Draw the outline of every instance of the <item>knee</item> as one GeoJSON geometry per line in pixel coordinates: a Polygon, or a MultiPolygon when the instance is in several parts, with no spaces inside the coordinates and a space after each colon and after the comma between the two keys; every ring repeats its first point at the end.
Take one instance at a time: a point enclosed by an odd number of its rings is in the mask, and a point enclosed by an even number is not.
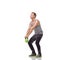
{"type": "Polygon", "coordinates": [[[37,45],[37,42],[34,43],[37,45]]]}
{"type": "Polygon", "coordinates": [[[29,45],[32,43],[29,41],[28,44],[29,45]]]}
{"type": "Polygon", "coordinates": [[[30,44],[30,42],[27,43],[30,44]]]}

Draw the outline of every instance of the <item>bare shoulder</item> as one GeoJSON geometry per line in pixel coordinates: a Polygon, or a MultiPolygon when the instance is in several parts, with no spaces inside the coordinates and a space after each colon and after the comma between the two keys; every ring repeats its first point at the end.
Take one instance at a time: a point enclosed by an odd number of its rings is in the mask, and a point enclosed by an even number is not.
{"type": "Polygon", "coordinates": [[[40,22],[37,18],[36,21],[40,23],[40,22]]]}
{"type": "Polygon", "coordinates": [[[31,27],[32,22],[31,20],[29,24],[31,27]]]}
{"type": "Polygon", "coordinates": [[[38,23],[39,26],[40,24],[40,22],[37,18],[36,20],[38,23]]]}
{"type": "Polygon", "coordinates": [[[32,22],[33,21],[30,21],[30,25],[32,22]]]}

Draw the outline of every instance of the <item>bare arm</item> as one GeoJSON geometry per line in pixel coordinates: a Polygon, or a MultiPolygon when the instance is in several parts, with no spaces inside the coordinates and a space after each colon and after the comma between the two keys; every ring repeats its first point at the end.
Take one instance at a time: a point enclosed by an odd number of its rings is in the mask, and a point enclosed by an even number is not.
{"type": "Polygon", "coordinates": [[[25,36],[25,38],[28,38],[28,35],[31,28],[31,27],[30,23],[29,26],[25,36]]]}
{"type": "Polygon", "coordinates": [[[26,37],[30,37],[29,36],[37,25],[38,23],[38,21],[36,21],[34,25],[28,29],[26,36],[26,37]]]}

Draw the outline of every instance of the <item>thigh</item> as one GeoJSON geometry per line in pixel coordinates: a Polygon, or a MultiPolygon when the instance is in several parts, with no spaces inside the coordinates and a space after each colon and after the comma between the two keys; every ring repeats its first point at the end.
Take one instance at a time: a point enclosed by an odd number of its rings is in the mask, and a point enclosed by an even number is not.
{"type": "Polygon", "coordinates": [[[36,43],[39,43],[43,35],[44,34],[38,34],[36,38],[36,43]]]}
{"type": "Polygon", "coordinates": [[[34,35],[30,38],[29,42],[32,43],[36,40],[36,35],[34,35]]]}

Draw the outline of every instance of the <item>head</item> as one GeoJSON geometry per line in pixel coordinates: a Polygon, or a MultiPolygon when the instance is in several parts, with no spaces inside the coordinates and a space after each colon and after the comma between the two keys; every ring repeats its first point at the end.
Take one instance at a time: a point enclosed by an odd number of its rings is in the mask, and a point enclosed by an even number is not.
{"type": "Polygon", "coordinates": [[[36,13],[34,12],[32,12],[30,16],[31,19],[35,19],[36,17],[36,13]]]}

